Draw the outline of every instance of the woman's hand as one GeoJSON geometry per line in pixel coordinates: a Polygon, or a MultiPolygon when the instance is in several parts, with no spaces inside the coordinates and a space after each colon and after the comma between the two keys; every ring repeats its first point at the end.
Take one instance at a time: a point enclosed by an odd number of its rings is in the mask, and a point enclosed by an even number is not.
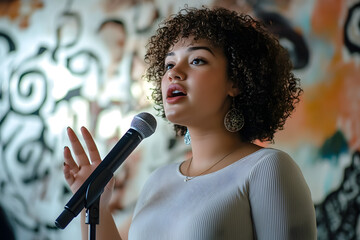
{"type": "MultiPolygon", "coordinates": [[[[93,139],[89,131],[84,127],[81,128],[81,132],[86,144],[88,151],[90,159],[88,157],[84,149],[74,131],[68,126],[67,132],[76,160],[75,161],[70,150],[67,146],[64,149],[64,170],[63,170],[65,178],[70,187],[71,190],[74,194],[78,190],[85,181],[101,162],[101,158],[99,152],[93,139]]],[[[114,183],[113,178],[107,185],[104,190],[104,192],[101,197],[101,206],[107,206],[110,199],[114,183]]]]}

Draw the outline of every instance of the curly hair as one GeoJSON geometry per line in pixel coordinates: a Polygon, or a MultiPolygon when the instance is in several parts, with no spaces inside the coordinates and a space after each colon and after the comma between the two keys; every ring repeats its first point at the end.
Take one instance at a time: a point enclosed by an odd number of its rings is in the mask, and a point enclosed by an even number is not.
{"type": "MultiPolygon", "coordinates": [[[[291,72],[293,67],[286,49],[281,46],[277,38],[269,32],[263,24],[250,16],[242,14],[222,8],[211,9],[207,8],[196,9],[192,8],[185,8],[162,23],[147,45],[147,51],[145,57],[145,61],[149,66],[144,76],[148,81],[154,84],[151,95],[155,103],[155,108],[160,116],[165,117],[161,88],[161,79],[165,73],[164,64],[166,53],[175,43],[184,38],[192,37],[196,40],[204,39],[214,46],[219,47],[224,51],[227,61],[227,69],[228,77],[240,91],[239,95],[235,97],[235,106],[243,113],[245,124],[239,133],[243,141],[251,142],[255,140],[272,142],[276,131],[282,130],[286,120],[291,114],[299,100],[302,92],[299,79],[291,72]]],[[[176,135],[185,135],[186,127],[174,124],[176,135]]]]}

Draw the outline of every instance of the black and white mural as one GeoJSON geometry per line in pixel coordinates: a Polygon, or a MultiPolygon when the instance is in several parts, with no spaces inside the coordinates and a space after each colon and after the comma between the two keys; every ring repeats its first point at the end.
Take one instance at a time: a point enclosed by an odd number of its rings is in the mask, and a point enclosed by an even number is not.
{"type": "MultiPolygon", "coordinates": [[[[286,150],[298,162],[311,189],[317,216],[318,228],[318,239],[360,239],[359,205],[360,201],[360,66],[359,62],[360,36],[360,2],[355,0],[344,1],[330,0],[285,1],[265,0],[218,1],[214,0],[191,1],[73,0],[61,1],[39,0],[9,0],[0,2],[0,218],[0,239],[80,239],[79,218],[74,219],[65,230],[58,230],[53,223],[72,195],[62,175],[63,159],[62,154],[64,146],[69,144],[65,132],[67,125],[78,131],[82,125],[88,127],[94,136],[103,157],[128,129],[133,116],[141,111],[154,112],[150,98],[150,85],[141,78],[145,67],[143,59],[147,39],[155,30],[162,19],[177,11],[186,4],[190,6],[220,6],[247,13],[265,22],[288,50],[294,63],[294,71],[301,79],[305,92],[300,105],[281,133],[276,136],[274,146],[286,150]]],[[[148,175],[157,167],[168,162],[184,160],[189,151],[180,138],[176,139],[170,125],[162,119],[158,119],[158,131],[150,138],[144,140],[117,172],[115,191],[111,206],[120,231],[126,233],[130,223],[132,211],[139,192],[148,175]]]]}

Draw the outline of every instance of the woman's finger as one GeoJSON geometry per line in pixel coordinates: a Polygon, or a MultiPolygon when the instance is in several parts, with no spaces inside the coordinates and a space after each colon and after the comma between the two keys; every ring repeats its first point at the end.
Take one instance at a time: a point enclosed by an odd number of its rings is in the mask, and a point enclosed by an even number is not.
{"type": "Polygon", "coordinates": [[[79,169],[78,165],[76,163],[73,158],[70,150],[69,147],[65,146],[64,149],[64,154],[63,152],[64,157],[64,161],[66,165],[68,165],[70,170],[76,173],[79,169]]]}
{"type": "Polygon", "coordinates": [[[74,131],[69,127],[67,129],[67,133],[74,153],[78,164],[81,169],[81,166],[89,165],[90,163],[85,151],[74,131]]]}
{"type": "Polygon", "coordinates": [[[89,154],[92,163],[98,164],[101,162],[101,158],[99,152],[95,143],[89,131],[85,127],[81,127],[81,132],[86,144],[89,154]]]}
{"type": "Polygon", "coordinates": [[[79,167],[77,165],[74,161],[71,155],[70,149],[67,147],[65,147],[64,150],[64,168],[63,170],[65,178],[69,185],[70,187],[74,182],[75,181],[74,174],[79,171],[79,167]]]}

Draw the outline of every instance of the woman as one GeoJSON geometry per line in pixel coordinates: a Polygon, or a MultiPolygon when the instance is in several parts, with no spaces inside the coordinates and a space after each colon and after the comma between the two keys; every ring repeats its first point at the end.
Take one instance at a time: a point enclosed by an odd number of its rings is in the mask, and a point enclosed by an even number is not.
{"type": "MultiPolygon", "coordinates": [[[[299,85],[299,81],[291,72],[292,66],[286,51],[279,43],[261,24],[250,17],[223,9],[184,9],[164,23],[150,40],[145,60],[149,65],[145,77],[156,85],[152,95],[159,113],[173,123],[177,134],[184,135],[185,141],[192,146],[192,157],[181,163],[170,164],[155,171],[145,185],[137,203],[129,233],[129,239],[312,239],[316,239],[316,227],[314,207],[308,187],[300,170],[293,160],[285,153],[276,149],[259,147],[254,141],[272,141],[276,131],[283,128],[285,121],[290,115],[302,91],[299,85]]],[[[86,129],[82,127],[82,133],[89,150],[91,164],[74,132],[69,128],[68,133],[77,161],[77,165],[66,146],[64,153],[65,160],[64,175],[74,193],[85,179],[101,160],[92,138],[86,129]]],[[[101,224],[97,228],[98,239],[120,239],[110,213],[106,206],[111,190],[111,183],[101,201],[101,224]]],[[[87,238],[84,226],[83,237],[87,238]]]]}

